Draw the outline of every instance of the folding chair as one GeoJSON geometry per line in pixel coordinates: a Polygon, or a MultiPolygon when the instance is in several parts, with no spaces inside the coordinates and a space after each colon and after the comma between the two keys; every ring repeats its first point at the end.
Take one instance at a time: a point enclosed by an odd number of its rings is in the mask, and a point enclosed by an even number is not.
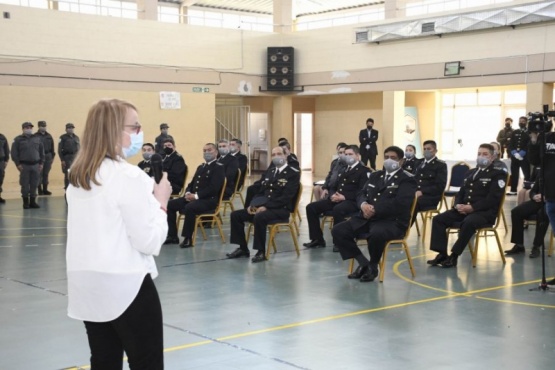
{"type": "MultiPolygon", "coordinates": [[[[228,200],[224,200],[222,201],[223,205],[223,216],[225,216],[227,207],[228,206],[230,207],[231,211],[234,211],[233,201],[234,201],[236,195],[238,194],[241,198],[242,200],[242,196],[239,190],[240,186],[239,181],[240,183],[241,175],[241,170],[239,169],[238,168],[237,173],[235,179],[235,186],[234,191],[228,200]]],[[[244,201],[242,201],[242,202],[244,206],[244,201]]]]}
{"type": "Polygon", "coordinates": [[[445,205],[445,209],[449,209],[447,202],[446,197],[454,197],[458,192],[458,190],[451,190],[452,187],[456,187],[460,188],[463,184],[464,180],[464,176],[471,168],[469,164],[465,162],[458,162],[451,167],[450,177],[447,189],[443,192],[442,200],[445,205]]]}
{"type": "MultiPolygon", "coordinates": [[[[384,269],[387,255],[388,249],[392,244],[402,244],[400,249],[405,252],[411,273],[413,278],[415,277],[415,272],[411,256],[408,247],[407,241],[410,234],[411,225],[409,219],[409,224],[405,233],[403,239],[397,239],[388,241],[385,247],[381,258],[379,264],[379,281],[383,282],[385,273],[384,269]]],[[[415,211],[417,200],[416,195],[412,202],[410,215],[411,219],[415,211]]],[[[349,273],[352,273],[354,268],[354,259],[351,259],[349,269],[349,273]]],[[[357,239],[357,243],[361,241],[367,242],[366,241],[367,238],[361,237],[357,239]]]]}
{"type": "MultiPolygon", "coordinates": [[[[275,241],[275,236],[280,232],[285,231],[289,231],[291,235],[295,248],[297,256],[300,256],[300,252],[297,239],[296,230],[296,225],[294,220],[294,216],[298,210],[301,196],[303,188],[302,184],[299,184],[299,188],[297,194],[296,199],[294,199],[294,208],[287,220],[279,220],[275,222],[268,225],[269,236],[268,237],[268,242],[266,250],[266,259],[269,259],[271,247],[275,253],[277,253],[277,249],[275,241]]],[[[247,234],[247,244],[249,241],[250,235],[253,231],[253,224],[249,223],[247,234]]]]}
{"type": "Polygon", "coordinates": [[[416,218],[415,222],[417,230],[417,234],[422,237],[422,243],[424,243],[425,239],[428,220],[432,220],[431,219],[435,214],[439,214],[442,207],[442,200],[444,197],[443,192],[441,196],[441,197],[436,209],[425,210],[423,211],[418,212],[418,214],[420,214],[422,221],[422,233],[420,233],[420,231],[418,223],[418,218],[416,218]]]}
{"type": "Polygon", "coordinates": [[[170,199],[177,199],[185,196],[186,188],[187,183],[186,183],[188,172],[188,167],[186,166],[183,182],[183,186],[179,194],[172,195],[171,194],[170,199]]]}

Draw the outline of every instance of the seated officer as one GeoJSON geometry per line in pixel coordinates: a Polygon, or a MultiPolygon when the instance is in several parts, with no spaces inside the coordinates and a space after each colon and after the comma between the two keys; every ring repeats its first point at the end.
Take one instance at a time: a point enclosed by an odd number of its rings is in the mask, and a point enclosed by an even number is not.
{"type": "Polygon", "coordinates": [[[417,183],[417,190],[416,195],[418,198],[416,207],[411,224],[416,220],[418,212],[437,208],[437,206],[441,200],[441,196],[446,186],[447,180],[447,166],[445,162],[436,157],[437,149],[436,141],[428,140],[423,143],[424,157],[415,172],[415,179],[417,183]]]}
{"type": "Polygon", "coordinates": [[[163,158],[163,171],[168,173],[168,180],[172,187],[172,195],[176,195],[179,194],[184,185],[184,179],[187,168],[184,158],[175,149],[175,143],[173,138],[166,138],[163,142],[163,152],[166,154],[163,158]]]}
{"type": "Polygon", "coordinates": [[[512,229],[511,234],[511,243],[515,243],[512,249],[505,251],[505,255],[514,255],[524,253],[525,249],[523,240],[524,228],[524,221],[531,218],[533,216],[539,215],[539,212],[543,212],[542,217],[545,222],[536,224],[535,235],[531,252],[529,256],[531,258],[537,258],[540,254],[540,248],[544,243],[544,239],[548,229],[549,225],[544,205],[542,202],[542,194],[539,193],[539,182],[536,181],[529,194],[530,200],[520,204],[511,210],[512,229]]]}
{"type": "Polygon", "coordinates": [[[324,181],[323,185],[313,185],[313,196],[316,201],[326,198],[329,193],[330,184],[335,186],[339,172],[345,165],[343,156],[346,148],[348,144],[341,142],[336,145],[337,158],[333,159],[330,165],[330,170],[324,181]]]}
{"type": "Polygon", "coordinates": [[[282,220],[288,220],[294,209],[294,201],[300,187],[300,171],[288,165],[285,153],[281,147],[274,147],[272,151],[272,159],[273,165],[266,172],[258,192],[253,198],[251,202],[247,204],[248,208],[232,212],[230,217],[231,229],[230,243],[240,246],[234,251],[227,254],[227,258],[251,257],[246,241],[244,227],[246,221],[254,223],[254,234],[253,249],[258,251],[252,259],[253,263],[265,261],[266,235],[267,225],[273,221],[282,220]]]}
{"type": "Polygon", "coordinates": [[[343,260],[354,258],[359,264],[356,270],[347,277],[351,279],[358,279],[362,282],[371,282],[378,276],[378,265],[386,244],[390,240],[403,238],[410,221],[410,212],[416,189],[416,183],[414,177],[409,173],[402,170],[403,150],[395,145],[384,150],[384,170],[371,173],[369,178],[357,197],[357,205],[360,213],[348,220],[335,225],[332,230],[332,234],[343,260]],[[356,235],[365,234],[367,238],[370,260],[365,257],[356,242],[356,235]]]}
{"type": "Polygon", "coordinates": [[[438,215],[433,218],[430,249],[439,253],[434,259],[426,262],[433,266],[440,265],[445,268],[456,267],[458,257],[464,250],[470,240],[474,235],[477,229],[485,226],[494,224],[506,184],[507,174],[501,170],[495,169],[493,163],[493,155],[494,149],[492,145],[486,143],[480,145],[478,150],[477,167],[467,172],[462,187],[455,197],[455,206],[451,209],[438,215]],[[452,248],[452,253],[448,257],[447,250],[448,237],[446,233],[446,229],[456,224],[460,224],[459,236],[452,248]]]}
{"type": "Polygon", "coordinates": [[[151,161],[150,161],[152,156],[155,152],[154,150],[154,146],[150,143],[145,143],[142,147],[142,155],[143,159],[142,161],[138,163],[138,167],[142,169],[148,176],[153,177],[154,175],[153,171],[152,170],[151,161]]]}
{"type": "Polygon", "coordinates": [[[409,144],[408,146],[407,144],[405,151],[405,155],[403,163],[403,170],[404,170],[412,174],[413,174],[417,171],[416,170],[423,160],[416,157],[416,147],[413,145],[409,144]]]}
{"type": "Polygon", "coordinates": [[[223,139],[218,142],[218,151],[219,155],[218,162],[222,164],[224,167],[225,176],[227,181],[226,184],[226,189],[224,193],[224,199],[227,200],[230,198],[234,191],[239,163],[237,158],[230,154],[229,142],[225,139],[223,139]]]}
{"type": "Polygon", "coordinates": [[[329,196],[322,200],[310,203],[306,207],[306,212],[309,230],[310,242],[302,244],[308,248],[317,248],[326,246],[319,220],[319,216],[328,211],[333,211],[334,224],[338,224],[344,220],[347,216],[357,212],[359,208],[356,203],[357,193],[361,190],[368,179],[370,170],[358,160],[359,152],[358,146],[354,145],[349,145],[344,152],[346,166],[342,166],[337,178],[336,183],[329,188],[329,196]]]}
{"type": "Polygon", "coordinates": [[[291,151],[291,146],[289,142],[288,141],[284,141],[282,140],[279,144],[280,148],[281,146],[282,148],[285,153],[287,160],[288,165],[297,169],[300,169],[300,164],[299,164],[297,156],[293,153],[291,151]]]}
{"type": "Polygon", "coordinates": [[[170,200],[167,208],[168,232],[168,236],[164,244],[175,244],[179,243],[176,226],[177,212],[185,213],[185,219],[182,234],[185,238],[179,247],[184,248],[193,247],[192,240],[192,236],[194,229],[196,215],[208,212],[214,210],[217,206],[225,177],[224,166],[216,160],[217,154],[216,144],[208,143],[203,148],[203,156],[206,163],[199,165],[191,181],[187,186],[185,196],[181,198],[170,200]]]}
{"type": "Polygon", "coordinates": [[[501,170],[505,172],[506,173],[508,173],[508,169],[506,164],[501,160],[500,159],[500,155],[501,145],[497,142],[493,142],[489,143],[494,147],[494,157],[493,164],[495,169],[501,170]]]}

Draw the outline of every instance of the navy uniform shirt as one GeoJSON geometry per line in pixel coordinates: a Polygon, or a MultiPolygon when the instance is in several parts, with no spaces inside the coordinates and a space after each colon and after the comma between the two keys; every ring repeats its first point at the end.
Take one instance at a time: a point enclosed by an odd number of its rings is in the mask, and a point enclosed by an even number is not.
{"type": "Polygon", "coordinates": [[[51,155],[53,159],[54,158],[56,154],[54,148],[54,142],[53,138],[50,133],[46,132],[43,133],[39,131],[38,131],[33,135],[37,137],[42,141],[44,149],[45,155],[51,155]]]}
{"type": "Polygon", "coordinates": [[[441,195],[445,189],[447,181],[448,172],[446,163],[434,156],[429,162],[422,160],[420,165],[417,168],[415,174],[415,179],[417,183],[417,191],[421,191],[424,196],[432,203],[441,201],[441,195]]]}
{"type": "Polygon", "coordinates": [[[505,190],[507,178],[507,173],[501,170],[495,169],[493,163],[484,169],[474,168],[468,171],[466,175],[462,186],[455,198],[455,204],[472,205],[474,212],[481,212],[490,213],[491,216],[496,216],[503,195],[505,190]]]}
{"type": "Polygon", "coordinates": [[[6,137],[4,135],[0,134],[0,161],[7,162],[10,158],[10,151],[8,141],[6,137]]]}
{"type": "Polygon", "coordinates": [[[338,175],[337,184],[329,189],[330,195],[336,192],[342,194],[346,200],[356,200],[357,194],[364,186],[369,177],[370,170],[360,162],[359,162],[350,169],[348,166],[343,167],[338,175]]]}
{"type": "Polygon", "coordinates": [[[184,185],[185,178],[185,174],[187,169],[184,158],[177,152],[173,151],[172,153],[163,157],[162,168],[163,166],[163,171],[168,173],[168,180],[172,187],[172,192],[175,194],[180,192],[184,185]]]}
{"type": "Polygon", "coordinates": [[[218,199],[221,191],[225,176],[224,165],[214,160],[212,162],[199,165],[191,181],[186,188],[186,192],[198,195],[198,199],[218,199]]]}
{"type": "Polygon", "coordinates": [[[78,135],[72,134],[64,133],[66,134],[61,135],[59,140],[58,149],[58,153],[62,162],[66,156],[75,156],[80,148],[80,141],[78,135]]]}
{"type": "Polygon", "coordinates": [[[43,164],[45,156],[44,152],[44,148],[41,140],[37,137],[33,135],[26,136],[22,134],[15,138],[11,148],[11,157],[17,167],[21,162],[28,162],[25,164],[43,164]]]}
{"type": "Polygon", "coordinates": [[[228,199],[233,193],[235,189],[235,182],[236,184],[237,171],[239,167],[239,163],[237,158],[232,155],[228,154],[224,156],[221,156],[216,160],[224,166],[224,170],[226,179],[227,180],[226,185],[226,189],[224,193],[224,199],[228,199]]]}
{"type": "Polygon", "coordinates": [[[416,187],[416,182],[413,176],[409,173],[401,169],[394,173],[391,179],[387,182],[385,182],[386,171],[381,170],[371,173],[368,180],[357,197],[357,204],[359,208],[364,202],[373,205],[375,210],[375,215],[371,218],[374,220],[389,220],[396,223],[400,228],[407,228],[409,224],[411,207],[413,201],[415,197],[416,187]]]}
{"type": "Polygon", "coordinates": [[[508,148],[511,153],[511,155],[513,151],[519,152],[520,151],[527,151],[529,142],[529,135],[527,131],[522,129],[516,129],[512,133],[508,148]]]}
{"type": "Polygon", "coordinates": [[[406,171],[412,174],[415,174],[417,167],[420,166],[420,165],[423,160],[424,159],[419,159],[415,157],[414,157],[410,159],[405,158],[402,168],[406,171]]]}
{"type": "Polygon", "coordinates": [[[294,201],[296,198],[300,184],[300,171],[296,168],[287,165],[276,174],[275,173],[276,167],[269,168],[264,175],[259,193],[255,197],[263,196],[267,198],[267,202],[263,205],[269,209],[276,209],[285,208],[292,212],[294,208],[294,201]]]}

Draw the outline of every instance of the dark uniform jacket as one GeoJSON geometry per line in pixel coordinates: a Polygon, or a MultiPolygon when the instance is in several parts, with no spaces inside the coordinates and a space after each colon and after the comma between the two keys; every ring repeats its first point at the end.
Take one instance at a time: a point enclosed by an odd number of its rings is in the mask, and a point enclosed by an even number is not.
{"type": "Polygon", "coordinates": [[[10,151],[7,138],[4,135],[0,134],[0,161],[3,162],[8,162],[10,158],[10,151]]]}
{"type": "Polygon", "coordinates": [[[11,156],[16,166],[23,164],[33,165],[36,164],[43,164],[45,156],[42,141],[37,137],[33,135],[28,136],[26,135],[20,135],[15,138],[11,148],[11,156]]]}
{"type": "Polygon", "coordinates": [[[482,212],[493,221],[497,215],[500,203],[506,186],[507,178],[507,173],[501,170],[495,169],[492,163],[491,165],[480,171],[474,179],[474,175],[480,168],[474,168],[468,171],[465,177],[463,184],[461,188],[455,197],[455,204],[472,205],[474,212],[482,212]]]}
{"type": "Polygon", "coordinates": [[[62,135],[61,134],[58,146],[58,152],[61,161],[65,161],[65,157],[68,156],[72,158],[75,156],[80,148],[80,141],[78,136],[74,134],[71,135],[66,133],[62,135]]]}
{"type": "Polygon", "coordinates": [[[323,189],[327,189],[328,190],[331,188],[336,186],[339,173],[347,166],[345,163],[338,158],[336,158],[331,162],[330,166],[330,170],[328,173],[322,186],[323,189]]]}
{"type": "Polygon", "coordinates": [[[224,170],[226,179],[227,180],[226,185],[226,189],[224,193],[224,199],[229,199],[233,193],[235,189],[235,182],[236,184],[237,171],[239,167],[238,159],[232,155],[228,154],[224,156],[221,156],[216,160],[224,166],[224,170]]]}
{"type": "Polygon", "coordinates": [[[330,195],[337,192],[343,195],[346,199],[355,201],[359,192],[363,188],[369,177],[370,170],[359,161],[352,169],[347,171],[348,166],[342,167],[338,175],[337,183],[329,189],[330,195]]]}
{"type": "Polygon", "coordinates": [[[142,169],[148,176],[153,177],[154,175],[153,171],[152,170],[152,165],[150,160],[144,160],[138,163],[138,167],[142,169]]]}
{"type": "Polygon", "coordinates": [[[503,147],[508,147],[511,137],[514,131],[512,127],[507,128],[505,126],[504,128],[500,130],[497,136],[496,141],[503,147]]]}
{"type": "Polygon", "coordinates": [[[517,129],[513,131],[508,147],[509,152],[513,155],[517,152],[523,157],[525,156],[528,149],[529,139],[529,135],[527,131],[522,129],[517,129]]]}
{"type": "Polygon", "coordinates": [[[244,183],[245,178],[247,171],[248,160],[246,155],[243,154],[239,151],[234,154],[234,157],[237,158],[238,162],[239,168],[241,171],[241,177],[239,180],[239,187],[241,187],[244,183]]]}
{"type": "Polygon", "coordinates": [[[414,157],[410,159],[405,158],[402,168],[406,171],[412,174],[415,174],[417,169],[421,164],[423,160],[415,157],[414,157]]]}
{"type": "Polygon", "coordinates": [[[432,207],[437,205],[441,199],[441,194],[445,189],[447,181],[448,172],[446,163],[436,157],[435,157],[427,163],[423,159],[417,168],[415,174],[415,179],[417,183],[417,190],[421,191],[423,195],[419,200],[419,205],[424,206],[428,205],[432,207]]]}
{"type": "Polygon", "coordinates": [[[56,154],[55,151],[54,147],[55,147],[53,138],[51,134],[47,132],[43,133],[39,131],[33,135],[39,138],[42,142],[44,148],[45,156],[51,155],[51,158],[54,158],[56,154]]]}
{"type": "Polygon", "coordinates": [[[360,192],[357,197],[357,205],[359,209],[364,202],[374,206],[375,214],[370,220],[388,220],[396,223],[399,228],[405,229],[409,226],[411,206],[415,196],[416,188],[416,182],[414,178],[410,173],[406,172],[401,169],[395,173],[389,181],[385,184],[385,178],[386,172],[382,170],[371,173],[369,178],[360,192]]]}
{"type": "Polygon", "coordinates": [[[377,144],[376,143],[378,139],[379,131],[372,128],[369,134],[368,129],[364,129],[360,131],[359,135],[360,149],[361,155],[365,153],[376,155],[378,154],[377,144]],[[370,145],[370,149],[366,149],[366,145],[370,145]]]}
{"type": "Polygon", "coordinates": [[[272,166],[265,172],[259,192],[252,200],[262,197],[267,199],[263,205],[268,209],[288,209],[291,213],[294,209],[294,201],[296,198],[300,184],[300,171],[297,169],[287,165],[276,175],[274,175],[276,167],[272,166]]]}
{"type": "Polygon", "coordinates": [[[294,167],[292,168],[300,169],[300,164],[297,157],[294,153],[290,153],[287,157],[287,161],[289,166],[294,167]]]}
{"type": "Polygon", "coordinates": [[[181,190],[183,188],[185,179],[184,179],[187,168],[184,159],[178,152],[174,151],[169,155],[165,155],[163,158],[163,171],[168,173],[168,180],[172,187],[172,194],[178,194],[181,190]]]}
{"type": "Polygon", "coordinates": [[[225,176],[224,165],[215,160],[208,164],[204,163],[198,166],[193,177],[191,182],[187,185],[186,192],[189,193],[196,194],[199,199],[209,199],[213,200],[219,198],[225,176]]]}

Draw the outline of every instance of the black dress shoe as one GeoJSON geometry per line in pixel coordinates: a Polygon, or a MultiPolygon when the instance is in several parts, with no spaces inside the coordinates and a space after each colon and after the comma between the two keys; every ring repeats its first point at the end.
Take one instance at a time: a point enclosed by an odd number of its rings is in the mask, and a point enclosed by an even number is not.
{"type": "Polygon", "coordinates": [[[251,260],[252,263],[256,263],[266,261],[265,252],[258,252],[251,260]]]}
{"type": "Polygon", "coordinates": [[[1,196],[0,198],[0,202],[1,204],[5,204],[6,203],[5,198],[4,200],[1,196]]]}
{"type": "Polygon", "coordinates": [[[167,237],[163,244],[165,245],[170,244],[179,244],[179,238],[175,237],[167,237]]]}
{"type": "Polygon", "coordinates": [[[445,255],[440,253],[441,254],[436,255],[436,256],[434,259],[426,261],[428,262],[426,263],[432,266],[436,266],[440,264],[446,259],[449,258],[445,255]]]}
{"type": "Polygon", "coordinates": [[[333,252],[337,252],[335,253],[339,252],[339,246],[338,248],[335,244],[333,247],[333,252]]]}
{"type": "Polygon", "coordinates": [[[540,247],[536,246],[533,246],[531,251],[529,255],[529,258],[536,258],[540,256],[540,247]]]}
{"type": "Polygon", "coordinates": [[[192,244],[192,240],[189,238],[185,238],[181,244],[179,244],[179,247],[182,248],[189,248],[195,246],[192,244]]]}
{"type": "Polygon", "coordinates": [[[442,262],[440,263],[441,267],[446,268],[456,267],[457,265],[458,255],[457,255],[453,253],[442,262]]]}
{"type": "Polygon", "coordinates": [[[377,266],[369,266],[369,267],[366,272],[360,278],[360,282],[371,282],[375,280],[378,275],[378,270],[377,266]]]}
{"type": "Polygon", "coordinates": [[[505,251],[505,254],[508,255],[514,255],[526,252],[524,246],[517,244],[515,244],[512,249],[505,251]]]}
{"type": "Polygon", "coordinates": [[[351,279],[359,279],[368,271],[369,267],[367,266],[361,266],[359,265],[356,269],[355,271],[348,275],[348,278],[351,279]]]}
{"type": "Polygon", "coordinates": [[[315,240],[308,243],[304,243],[303,245],[308,248],[322,248],[326,247],[326,242],[323,240],[315,240]]]}
{"type": "Polygon", "coordinates": [[[250,255],[249,251],[246,251],[240,248],[237,248],[236,250],[230,253],[227,253],[226,255],[229,259],[242,258],[242,257],[246,258],[250,257],[250,255]]]}

